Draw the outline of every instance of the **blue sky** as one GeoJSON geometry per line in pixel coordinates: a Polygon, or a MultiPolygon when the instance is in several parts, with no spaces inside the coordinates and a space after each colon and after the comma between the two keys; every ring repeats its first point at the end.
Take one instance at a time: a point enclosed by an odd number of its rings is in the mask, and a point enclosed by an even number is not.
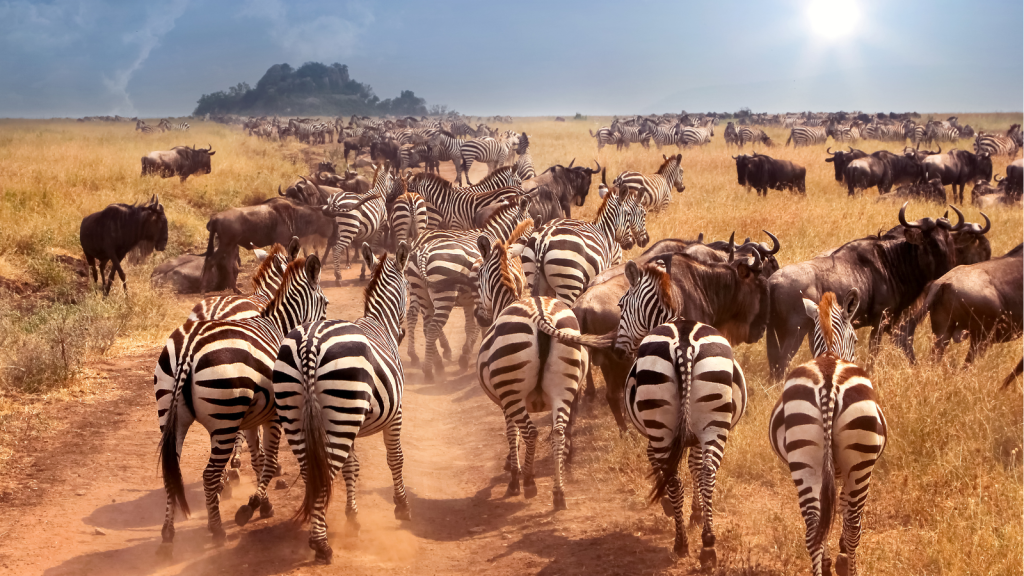
{"type": "Polygon", "coordinates": [[[843,0],[849,6],[837,26],[853,27],[849,36],[829,38],[835,28],[809,17],[809,0],[685,2],[450,2],[392,1],[381,3],[338,0],[288,3],[278,0],[200,2],[196,1],[62,0],[39,2],[0,0],[0,117],[38,117],[112,114],[155,116],[190,114],[199,96],[245,81],[253,86],[271,64],[286,62],[296,67],[309,60],[347,64],[354,79],[370,84],[379,98],[396,97],[401,89],[470,115],[611,114],[750,109],[757,111],[836,110],[947,112],[1020,111],[1024,106],[1024,3],[1019,1],[915,1],[843,0]]]}

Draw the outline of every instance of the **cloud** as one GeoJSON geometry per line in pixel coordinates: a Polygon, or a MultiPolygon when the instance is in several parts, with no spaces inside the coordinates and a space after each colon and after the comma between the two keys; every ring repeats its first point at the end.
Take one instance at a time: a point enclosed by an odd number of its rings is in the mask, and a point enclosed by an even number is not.
{"type": "Polygon", "coordinates": [[[137,46],[138,51],[134,59],[125,67],[117,70],[109,77],[104,75],[103,80],[104,84],[117,100],[111,113],[116,114],[134,115],[136,111],[127,89],[128,84],[134,74],[148,58],[153,49],[159,45],[161,38],[174,29],[176,21],[184,12],[189,0],[173,0],[164,5],[149,8],[144,24],[139,30],[125,34],[122,38],[124,44],[137,46]]]}
{"type": "Polygon", "coordinates": [[[369,8],[359,3],[350,3],[346,5],[347,18],[335,15],[324,15],[305,17],[301,15],[291,15],[287,6],[280,0],[256,0],[251,2],[241,11],[239,15],[268,20],[269,26],[268,32],[272,40],[298,64],[309,60],[334,61],[352,56],[356,50],[359,37],[374,21],[373,15],[369,8]]]}

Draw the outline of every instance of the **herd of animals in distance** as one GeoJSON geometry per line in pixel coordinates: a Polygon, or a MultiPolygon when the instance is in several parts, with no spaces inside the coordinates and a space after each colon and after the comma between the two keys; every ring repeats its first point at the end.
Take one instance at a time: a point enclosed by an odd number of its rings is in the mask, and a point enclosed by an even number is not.
{"type": "MultiPolygon", "coordinates": [[[[766,231],[771,243],[650,238],[646,226],[684,190],[682,154],[667,155],[656,173],[624,171],[609,182],[602,166],[557,165],[535,172],[528,134],[466,122],[464,117],[319,119],[223,118],[254,137],[343,146],[367,176],[325,162],[262,203],[212,214],[206,254],[164,270],[195,292],[230,289],[237,294],[204,298],[167,340],[155,367],[155,393],[161,430],[160,458],[167,496],[161,553],[172,552],[175,509],[188,512],[179,460],[186,431],[197,420],[209,431],[214,448],[203,476],[210,530],[218,543],[226,539],[218,505],[245,440],[259,476],[255,493],[235,515],[237,525],[274,514],[266,488],[275,473],[282,434],[298,460],[306,487],[299,516],[310,523],[309,543],[318,562],[332,562],[325,515],[337,473],[346,477],[348,522],[356,522],[354,443],[357,437],[382,433],[394,482],[395,518],[409,521],[412,513],[403,483],[401,433],[405,367],[419,368],[428,383],[452,356],[443,328],[455,308],[463,308],[468,332],[459,365],[475,365],[480,386],[505,414],[510,495],[537,496],[534,468],[538,412],[551,412],[555,510],[566,509],[563,467],[572,450],[573,410],[595,367],[603,373],[610,408],[621,430],[630,422],[646,438],[655,484],[653,495],[675,521],[675,554],[688,555],[681,462],[685,460],[691,476],[691,520],[702,525],[700,563],[708,571],[716,565],[713,493],[729,433],[746,410],[747,382],[731,346],[766,339],[771,375],[785,384],[770,419],[771,447],[792,472],[814,575],[832,572],[827,540],[838,507],[843,529],[834,569],[843,575],[857,573],[856,555],[872,469],[887,443],[887,425],[867,371],[854,363],[856,328],[870,326],[869,351],[873,354],[887,331],[912,361],[914,328],[929,315],[937,355],[953,340],[971,339],[966,363],[977,362],[991,343],[1018,339],[1022,331],[1022,245],[993,258],[987,237],[992,222],[967,222],[958,207],[971,183],[970,203],[985,207],[1022,204],[1022,159],[1012,160],[1003,177],[993,175],[992,156],[1016,157],[1022,147],[1019,123],[1000,133],[978,133],[955,118],[918,124],[909,115],[809,114],[752,115],[722,127],[716,115],[674,115],[621,118],[593,133],[597,146],[702,146],[720,129],[727,145],[822,146],[832,139],[823,159],[852,194],[876,186],[881,196],[946,202],[949,185],[952,216],[909,218],[905,201],[888,231],[833,247],[815,258],[779,268],[780,239],[766,231]],[[332,249],[335,279],[351,246],[359,253],[366,283],[364,317],[352,320],[328,320],[320,275],[332,249]],[[244,296],[236,287],[240,248],[259,249],[252,293],[244,296]],[[600,207],[593,222],[573,219],[599,173],[600,207]],[[853,148],[873,140],[909,143],[902,154],[853,148]],[[809,337],[814,359],[794,368],[788,364],[805,338],[809,337]],[[323,255],[299,256],[311,236],[327,240],[323,255]],[[789,128],[786,144],[773,143],[761,126],[789,128]],[[474,185],[468,180],[473,162],[485,163],[491,173],[474,185]],[[426,357],[421,361],[414,348],[420,318],[426,357]],[[440,177],[440,163],[453,162],[456,182],[440,177]],[[622,264],[623,249],[647,248],[641,255],[622,264]],[[948,146],[973,136],[973,152],[948,146]],[[403,363],[397,351],[405,338],[411,363],[403,363]]],[[[127,291],[121,260],[141,241],[164,250],[168,221],[157,197],[142,205],[115,204],[82,220],[81,242],[95,281],[109,294],[116,273],[127,291]]],[[[766,196],[769,189],[805,194],[805,167],[757,152],[734,157],[738,184],[766,196]]],[[[150,152],[141,161],[141,175],[187,178],[212,172],[213,147],[150,152]]],[[[163,120],[156,128],[138,120],[136,131],[188,130],[188,123],[163,120]]],[[[1003,386],[1022,374],[1020,362],[1003,386]]],[[[512,118],[490,117],[495,126],[512,118]]]]}

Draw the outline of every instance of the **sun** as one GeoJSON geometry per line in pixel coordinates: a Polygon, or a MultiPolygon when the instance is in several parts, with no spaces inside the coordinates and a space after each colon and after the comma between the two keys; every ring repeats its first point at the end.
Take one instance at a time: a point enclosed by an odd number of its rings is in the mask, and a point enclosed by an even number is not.
{"type": "Polygon", "coordinates": [[[854,0],[810,0],[807,9],[808,22],[812,33],[820,38],[829,41],[837,41],[851,36],[856,32],[860,17],[860,12],[854,0]]]}

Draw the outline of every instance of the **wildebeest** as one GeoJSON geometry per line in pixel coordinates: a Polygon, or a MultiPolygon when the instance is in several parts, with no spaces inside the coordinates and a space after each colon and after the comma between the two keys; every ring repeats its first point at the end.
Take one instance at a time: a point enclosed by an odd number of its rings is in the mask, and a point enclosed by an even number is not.
{"type": "Polygon", "coordinates": [[[848,146],[849,152],[838,151],[832,154],[830,147],[826,150],[831,156],[824,161],[834,164],[835,176],[836,181],[842,183],[844,179],[845,170],[848,164],[854,160],[867,156],[867,154],[861,150],[852,148],[848,146]]]}
{"type": "MultiPolygon", "coordinates": [[[[523,184],[526,191],[537,191],[540,198],[544,198],[544,188],[558,205],[562,215],[554,217],[561,218],[571,218],[571,206],[583,207],[590,188],[593,175],[604,170],[596,160],[597,168],[593,169],[582,166],[573,167],[574,160],[568,167],[558,164],[547,169],[535,178],[523,184]]],[[[541,226],[546,220],[539,221],[534,217],[536,227],[541,226]]],[[[534,209],[531,205],[531,216],[534,209]]]]}
{"type": "Polygon", "coordinates": [[[978,179],[991,180],[993,169],[991,157],[986,153],[975,154],[964,150],[952,149],[945,153],[927,156],[923,161],[925,179],[940,179],[943,186],[952,185],[952,201],[963,204],[963,193],[966,183],[978,179]]]}
{"type": "MultiPolygon", "coordinates": [[[[683,317],[713,325],[733,343],[752,343],[760,339],[766,327],[769,302],[768,281],[760,275],[762,263],[759,251],[755,250],[744,256],[735,253],[724,262],[706,262],[677,251],[681,245],[684,249],[696,243],[663,239],[634,261],[639,263],[663,258],[674,282],[687,295],[683,317]]],[[[623,265],[607,271],[593,281],[571,308],[580,322],[581,331],[588,334],[605,334],[617,328],[620,314],[618,303],[629,287],[623,265]]],[[[622,414],[622,388],[632,360],[614,357],[609,351],[593,350],[593,365],[600,366],[606,385],[606,397],[619,428],[624,431],[626,426],[622,414]]],[[[588,376],[588,386],[593,384],[588,376]]]]}
{"type": "Polygon", "coordinates": [[[806,195],[806,187],[805,183],[806,169],[792,162],[784,160],[778,160],[755,152],[751,156],[743,155],[733,157],[737,165],[737,175],[739,184],[756,190],[759,196],[766,196],[769,188],[777,190],[790,189],[806,195]]]}
{"type": "Polygon", "coordinates": [[[1024,190],[1024,158],[1015,160],[1006,167],[1006,179],[1007,193],[1019,200],[1024,190]]]}
{"type": "Polygon", "coordinates": [[[940,204],[945,204],[946,200],[946,194],[942,182],[938,177],[927,181],[909,185],[900,186],[895,191],[879,195],[877,201],[881,202],[886,201],[896,201],[901,200],[916,199],[933,202],[940,204]]]}
{"type": "Polygon", "coordinates": [[[923,173],[923,166],[911,155],[899,155],[885,150],[881,150],[867,156],[849,162],[844,172],[844,180],[848,187],[848,196],[853,196],[858,189],[862,190],[872,187],[877,187],[880,194],[888,193],[894,184],[914,184],[921,180],[923,173]]]}
{"type": "Polygon", "coordinates": [[[955,226],[946,219],[923,218],[913,222],[906,221],[904,204],[898,213],[903,234],[887,234],[854,240],[825,255],[784,267],[770,279],[771,309],[767,340],[769,365],[773,378],[782,379],[792,357],[813,326],[803,307],[803,297],[817,302],[826,291],[844,295],[855,287],[861,295],[861,304],[853,321],[855,326],[872,326],[870,351],[874,353],[883,333],[891,330],[893,324],[889,320],[900,316],[920,295],[927,283],[940,277],[956,265],[956,250],[950,232],[961,228],[965,225],[962,214],[954,208],[960,220],[955,226]]]}
{"type": "MultiPolygon", "coordinates": [[[[151,283],[155,285],[163,285],[180,294],[192,294],[199,293],[205,258],[203,254],[185,254],[162,263],[154,268],[151,277],[151,283]]],[[[212,268],[208,276],[208,288],[213,291],[225,290],[230,288],[232,279],[237,277],[240,261],[237,257],[237,250],[236,257],[232,259],[226,271],[218,267],[212,268]]]]}
{"type": "Polygon", "coordinates": [[[212,150],[212,145],[206,149],[196,149],[195,147],[177,146],[168,151],[154,151],[141,158],[142,169],[141,176],[158,175],[164,178],[179,176],[182,183],[192,174],[209,174],[211,170],[211,158],[216,152],[212,150]]]}
{"type": "Polygon", "coordinates": [[[164,251],[168,240],[168,222],[158,196],[154,195],[148,203],[140,205],[112,204],[101,211],[88,215],[82,220],[80,228],[80,241],[94,282],[101,282],[104,295],[108,295],[116,272],[119,276],[127,294],[126,275],[119,262],[133,249],[140,244],[147,243],[153,245],[157,251],[164,251]],[[108,261],[112,264],[109,279],[105,277],[105,269],[108,261]],[[97,277],[96,261],[99,261],[99,273],[97,277]]]}
{"type": "Polygon", "coordinates": [[[237,247],[244,246],[266,247],[275,244],[287,245],[293,235],[303,240],[313,237],[327,239],[327,245],[323,257],[324,261],[336,239],[337,229],[334,219],[323,215],[320,208],[306,205],[287,198],[278,197],[266,200],[258,205],[231,209],[214,214],[207,223],[209,237],[199,291],[205,294],[210,268],[220,267],[218,274],[231,278],[229,286],[235,293],[240,293],[237,287],[237,274],[230,274],[231,260],[237,256],[237,247]]]}
{"type": "Polygon", "coordinates": [[[904,331],[909,341],[903,347],[911,362],[916,361],[912,345],[914,330],[926,313],[930,315],[933,338],[933,358],[941,359],[950,341],[960,342],[969,337],[970,345],[965,361],[965,367],[984,354],[989,344],[1008,342],[1020,337],[1024,326],[1024,244],[1019,244],[1003,256],[984,262],[957,267],[930,284],[919,299],[908,321],[909,327],[904,331]]]}

